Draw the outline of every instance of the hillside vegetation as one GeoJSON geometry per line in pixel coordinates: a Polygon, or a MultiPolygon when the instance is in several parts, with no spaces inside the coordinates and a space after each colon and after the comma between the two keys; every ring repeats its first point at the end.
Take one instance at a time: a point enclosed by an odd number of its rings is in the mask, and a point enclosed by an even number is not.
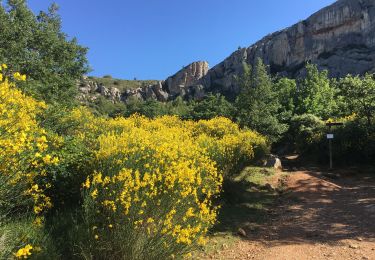
{"type": "Polygon", "coordinates": [[[118,89],[122,92],[126,90],[134,89],[147,86],[156,84],[158,80],[135,80],[137,79],[131,80],[117,79],[113,78],[110,76],[98,77],[90,76],[89,79],[93,81],[103,85],[110,88],[114,87],[118,89]]]}

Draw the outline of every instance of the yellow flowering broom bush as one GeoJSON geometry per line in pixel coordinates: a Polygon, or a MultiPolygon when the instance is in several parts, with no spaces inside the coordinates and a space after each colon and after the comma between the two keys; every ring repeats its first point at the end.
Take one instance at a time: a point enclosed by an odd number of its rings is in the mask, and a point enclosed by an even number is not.
{"type": "Polygon", "coordinates": [[[94,142],[87,142],[92,148],[96,147],[94,173],[89,176],[84,184],[86,221],[89,225],[90,235],[89,244],[81,254],[101,255],[105,257],[132,259],[163,259],[173,256],[180,256],[190,251],[192,247],[204,243],[204,237],[209,228],[216,222],[217,207],[211,204],[213,199],[219,194],[222,183],[222,174],[242,159],[251,161],[258,146],[266,150],[266,140],[256,133],[246,130],[240,130],[237,125],[224,118],[196,122],[190,121],[183,121],[173,116],[165,116],[151,120],[137,115],[127,118],[107,119],[94,117],[83,108],[73,111],[69,120],[77,123],[73,133],[84,139],[88,136],[98,136],[94,142]],[[227,157],[229,166],[224,163],[227,157]]]}
{"type": "MultiPolygon", "coordinates": [[[[30,212],[32,216],[30,223],[37,228],[41,228],[43,224],[43,214],[52,207],[51,199],[46,192],[51,185],[48,181],[47,177],[49,170],[59,163],[59,159],[50,148],[51,145],[54,141],[54,136],[47,133],[44,129],[40,127],[37,121],[37,116],[46,108],[45,104],[24,95],[21,91],[16,88],[14,81],[18,80],[22,81],[26,80],[26,76],[16,72],[13,76],[12,82],[5,76],[0,76],[0,229],[3,233],[2,242],[9,245],[5,248],[0,248],[0,258],[5,257],[10,257],[7,254],[14,250],[18,250],[15,256],[20,256],[22,252],[28,252],[25,257],[31,254],[27,248],[22,251],[24,247],[29,239],[26,229],[23,229],[23,235],[19,237],[13,237],[6,231],[10,217],[19,219],[25,217],[29,219],[30,212]]],[[[7,66],[1,65],[3,74],[7,66]]]]}
{"type": "Polygon", "coordinates": [[[268,146],[266,138],[253,131],[240,129],[238,125],[226,118],[219,117],[209,120],[202,120],[193,125],[193,133],[201,147],[203,147],[209,151],[210,158],[216,162],[218,167],[225,177],[229,177],[237,173],[241,168],[247,164],[261,160],[268,151],[268,146]]]}
{"type": "Polygon", "coordinates": [[[118,252],[127,259],[163,259],[168,256],[187,253],[190,248],[198,243],[203,243],[203,237],[216,218],[216,209],[212,204],[212,198],[219,193],[221,185],[221,177],[216,168],[214,162],[210,160],[206,152],[193,142],[188,133],[182,133],[177,129],[162,127],[152,132],[141,128],[134,128],[119,135],[109,133],[99,137],[100,149],[96,154],[97,160],[97,171],[88,179],[84,185],[86,189],[86,213],[90,216],[92,240],[101,245],[104,240],[109,252],[118,252]]]}
{"type": "MultiPolygon", "coordinates": [[[[29,97],[25,96],[22,92],[15,88],[14,84],[5,79],[0,85],[0,193],[0,212],[5,213],[11,213],[14,211],[25,210],[25,207],[32,205],[34,213],[37,215],[51,207],[51,202],[49,197],[45,195],[44,191],[48,188],[49,184],[44,181],[49,166],[58,164],[59,158],[50,153],[49,148],[50,141],[46,131],[38,125],[36,117],[46,106],[43,102],[39,102],[29,97]]],[[[20,74],[19,78],[24,78],[20,74]]]]}

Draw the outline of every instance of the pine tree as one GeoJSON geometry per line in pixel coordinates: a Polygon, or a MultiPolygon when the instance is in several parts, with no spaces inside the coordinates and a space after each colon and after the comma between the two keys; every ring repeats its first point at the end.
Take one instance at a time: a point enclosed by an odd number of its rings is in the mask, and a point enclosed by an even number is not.
{"type": "Polygon", "coordinates": [[[270,140],[272,142],[277,141],[280,137],[282,133],[286,131],[286,125],[280,123],[277,116],[278,110],[280,108],[280,104],[278,98],[274,89],[272,80],[266,68],[261,59],[258,59],[253,70],[245,64],[243,75],[240,80],[241,92],[236,101],[236,106],[238,110],[238,120],[242,126],[245,126],[255,130],[262,134],[266,135],[270,140]]]}

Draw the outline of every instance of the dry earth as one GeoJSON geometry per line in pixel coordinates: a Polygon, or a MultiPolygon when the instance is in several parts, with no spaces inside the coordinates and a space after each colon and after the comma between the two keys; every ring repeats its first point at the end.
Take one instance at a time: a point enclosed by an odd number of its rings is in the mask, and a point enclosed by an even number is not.
{"type": "Polygon", "coordinates": [[[346,175],[342,171],[339,176],[317,171],[302,171],[296,170],[288,175],[285,185],[287,189],[276,208],[271,221],[261,227],[260,231],[254,232],[246,232],[246,236],[228,248],[208,256],[208,259],[281,259],[289,260],[316,259],[375,259],[375,179],[369,176],[346,175]]]}

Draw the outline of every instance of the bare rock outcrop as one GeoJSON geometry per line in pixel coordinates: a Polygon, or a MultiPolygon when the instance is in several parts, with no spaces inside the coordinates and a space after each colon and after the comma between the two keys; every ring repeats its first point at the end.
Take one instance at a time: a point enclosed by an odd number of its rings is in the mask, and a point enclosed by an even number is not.
{"type": "Polygon", "coordinates": [[[226,59],[211,69],[204,78],[203,83],[206,89],[235,97],[239,90],[234,76],[242,72],[243,62],[253,65],[259,57],[269,66],[271,73],[296,77],[303,75],[303,68],[306,62],[316,63],[320,69],[328,69],[331,77],[338,77],[350,74],[363,74],[370,71],[374,71],[375,63],[375,0],[338,0],[333,4],[319,11],[308,18],[288,28],[269,35],[247,48],[239,49],[226,59]]]}
{"type": "Polygon", "coordinates": [[[86,77],[83,77],[78,83],[78,93],[79,91],[78,99],[81,101],[92,101],[96,100],[99,95],[106,97],[114,103],[120,101],[121,99],[122,94],[120,90],[114,87],[110,87],[108,88],[102,84],[96,82],[92,80],[90,80],[86,77]]]}
{"type": "Polygon", "coordinates": [[[164,81],[159,81],[157,84],[131,90],[126,91],[123,96],[123,100],[126,102],[131,99],[145,100],[152,99],[164,102],[175,98],[178,96],[185,98],[202,99],[205,95],[204,86],[199,82],[207,73],[209,69],[208,63],[204,61],[197,61],[199,62],[194,62],[185,67],[172,76],[168,78],[164,81]]]}
{"type": "Polygon", "coordinates": [[[168,78],[166,81],[167,90],[171,96],[177,96],[186,94],[188,88],[197,84],[201,78],[205,76],[209,69],[209,64],[205,61],[197,61],[199,62],[194,62],[185,67],[174,75],[168,78]]]}

